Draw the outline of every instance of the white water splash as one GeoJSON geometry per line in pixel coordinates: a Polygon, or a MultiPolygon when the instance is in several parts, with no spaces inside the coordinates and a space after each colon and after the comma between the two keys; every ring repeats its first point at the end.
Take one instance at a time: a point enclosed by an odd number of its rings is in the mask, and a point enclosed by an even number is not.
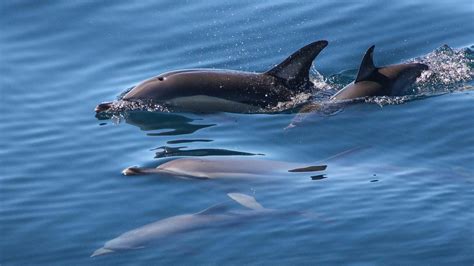
{"type": "Polygon", "coordinates": [[[288,101],[282,102],[278,102],[276,106],[272,107],[270,106],[263,110],[265,112],[279,112],[292,109],[297,107],[307,102],[312,97],[312,93],[309,93],[303,92],[290,97],[292,98],[288,101]]]}
{"type": "Polygon", "coordinates": [[[415,85],[411,87],[410,95],[398,96],[388,96],[366,97],[364,102],[378,104],[379,106],[401,104],[406,102],[456,91],[460,91],[473,88],[465,82],[473,81],[474,77],[474,59],[473,52],[469,48],[459,49],[454,49],[444,44],[443,46],[424,56],[408,60],[409,63],[413,62],[427,64],[429,69],[421,73],[420,77],[417,78],[415,85]]]}
{"type": "Polygon", "coordinates": [[[470,54],[474,53],[469,48],[461,49],[453,49],[446,45],[443,46],[424,56],[409,60],[409,62],[416,62],[423,63],[429,66],[429,70],[423,72],[421,76],[418,78],[417,83],[422,85],[426,83],[430,84],[449,85],[455,83],[471,81],[474,77],[474,69],[472,66],[474,63],[474,57],[470,54]]]}

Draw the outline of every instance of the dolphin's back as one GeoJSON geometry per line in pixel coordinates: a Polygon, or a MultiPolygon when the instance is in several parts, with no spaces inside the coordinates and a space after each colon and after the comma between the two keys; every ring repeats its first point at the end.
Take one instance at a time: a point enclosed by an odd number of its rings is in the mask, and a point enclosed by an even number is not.
{"type": "Polygon", "coordinates": [[[211,226],[212,225],[219,225],[223,222],[227,221],[230,217],[224,214],[205,215],[197,214],[186,214],[171,217],[154,222],[132,230],[124,233],[116,238],[105,243],[104,248],[112,250],[126,250],[143,248],[153,241],[198,229],[211,226]]]}
{"type": "Polygon", "coordinates": [[[356,83],[353,82],[349,84],[343,89],[337,92],[331,99],[336,100],[342,100],[355,99],[368,96],[378,96],[384,94],[384,86],[378,82],[370,81],[361,81],[356,83]]]}
{"type": "Polygon", "coordinates": [[[423,71],[428,69],[427,65],[419,63],[413,63],[392,65],[383,67],[375,67],[373,60],[373,56],[374,46],[371,46],[367,51],[362,60],[356,79],[351,83],[346,86],[332,97],[333,100],[346,100],[370,96],[395,96],[404,95],[406,88],[413,84],[423,71]]]}
{"type": "Polygon", "coordinates": [[[227,177],[256,176],[268,174],[285,168],[286,164],[281,162],[265,160],[235,159],[217,158],[211,159],[189,158],[181,158],[183,159],[178,159],[167,162],[161,165],[156,169],[163,170],[174,175],[188,176],[198,178],[208,178],[227,177]]]}
{"type": "Polygon", "coordinates": [[[290,99],[291,93],[285,86],[274,77],[270,75],[248,72],[225,70],[197,70],[190,70],[169,72],[145,81],[138,87],[133,89],[123,97],[123,100],[146,99],[153,99],[158,102],[164,102],[188,97],[203,96],[218,98],[256,106],[265,107],[269,105],[275,105],[280,101],[286,101],[290,99]]]}

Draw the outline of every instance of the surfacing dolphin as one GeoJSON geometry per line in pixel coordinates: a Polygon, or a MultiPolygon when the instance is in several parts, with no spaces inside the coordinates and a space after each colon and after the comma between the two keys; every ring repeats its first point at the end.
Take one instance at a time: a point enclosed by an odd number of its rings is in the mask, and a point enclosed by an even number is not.
{"type": "MultiPolygon", "coordinates": [[[[260,73],[226,70],[202,69],[180,70],[164,73],[144,81],[132,89],[121,98],[121,101],[154,103],[174,111],[207,112],[227,112],[248,113],[275,106],[280,102],[291,101],[293,96],[310,90],[312,84],[309,78],[309,71],[314,59],[329,43],[324,40],[308,44],[291,55],[278,65],[266,72],[260,73]]],[[[111,108],[112,102],[106,102],[98,105],[95,109],[97,113],[105,111],[111,108]]]]}
{"type": "MultiPolygon", "coordinates": [[[[216,157],[214,158],[183,158],[172,160],[162,164],[155,168],[146,168],[130,167],[123,170],[122,173],[127,176],[134,175],[155,174],[186,179],[199,179],[203,180],[214,179],[231,179],[254,178],[302,173],[310,173],[322,171],[326,169],[327,165],[302,166],[301,164],[261,159],[235,158],[237,157],[229,158],[216,157]]],[[[322,179],[322,175],[311,176],[312,179],[322,179]]]]}
{"type": "Polygon", "coordinates": [[[412,63],[392,65],[383,67],[375,67],[373,60],[373,52],[375,46],[371,46],[367,51],[362,61],[355,81],[349,84],[334,95],[331,100],[336,101],[353,99],[371,96],[400,96],[405,95],[406,89],[414,83],[424,70],[428,70],[428,66],[420,63],[412,63]]]}
{"type": "Polygon", "coordinates": [[[239,211],[226,211],[226,204],[217,204],[197,213],[180,215],[167,218],[151,223],[124,233],[117,237],[106,242],[103,247],[98,249],[92,253],[91,257],[94,257],[117,252],[144,248],[156,241],[184,233],[200,230],[223,227],[255,219],[263,216],[272,215],[286,215],[297,214],[305,216],[312,214],[300,212],[266,209],[252,197],[248,195],[237,193],[228,193],[229,197],[248,209],[239,211]]]}

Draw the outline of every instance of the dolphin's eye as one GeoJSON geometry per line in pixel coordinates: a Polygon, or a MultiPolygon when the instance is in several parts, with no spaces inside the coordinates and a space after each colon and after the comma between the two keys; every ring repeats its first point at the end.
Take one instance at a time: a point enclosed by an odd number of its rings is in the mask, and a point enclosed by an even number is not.
{"type": "Polygon", "coordinates": [[[163,81],[165,79],[163,77],[159,77],[157,78],[159,81],[163,81]]]}

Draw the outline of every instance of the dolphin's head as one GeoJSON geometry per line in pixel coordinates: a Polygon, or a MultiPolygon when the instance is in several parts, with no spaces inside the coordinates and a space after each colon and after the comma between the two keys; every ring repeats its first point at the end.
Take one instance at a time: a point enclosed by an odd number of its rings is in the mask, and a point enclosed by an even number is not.
{"type": "Polygon", "coordinates": [[[113,103],[111,102],[104,102],[100,104],[95,107],[95,112],[98,113],[104,112],[110,109],[113,103]]]}
{"type": "Polygon", "coordinates": [[[157,103],[161,103],[175,97],[183,96],[182,94],[187,92],[190,85],[196,82],[193,73],[200,71],[198,70],[178,70],[164,73],[146,80],[134,87],[129,91],[124,93],[120,99],[126,101],[141,101],[157,103]]]}
{"type": "Polygon", "coordinates": [[[124,175],[127,176],[138,175],[143,174],[143,171],[139,168],[135,166],[130,167],[126,168],[122,171],[123,176],[124,175]]]}
{"type": "Polygon", "coordinates": [[[148,79],[140,83],[127,93],[123,95],[121,99],[126,101],[141,100],[155,100],[159,99],[160,95],[168,86],[168,81],[166,77],[161,75],[148,79]]]}
{"type": "MultiPolygon", "coordinates": [[[[119,96],[119,100],[128,101],[135,101],[154,102],[156,103],[167,99],[167,95],[173,90],[174,81],[169,79],[169,74],[163,74],[146,80],[133,87],[126,90],[119,96]]],[[[113,102],[105,102],[100,104],[95,107],[95,112],[99,113],[107,111],[112,107],[113,102]]]]}

